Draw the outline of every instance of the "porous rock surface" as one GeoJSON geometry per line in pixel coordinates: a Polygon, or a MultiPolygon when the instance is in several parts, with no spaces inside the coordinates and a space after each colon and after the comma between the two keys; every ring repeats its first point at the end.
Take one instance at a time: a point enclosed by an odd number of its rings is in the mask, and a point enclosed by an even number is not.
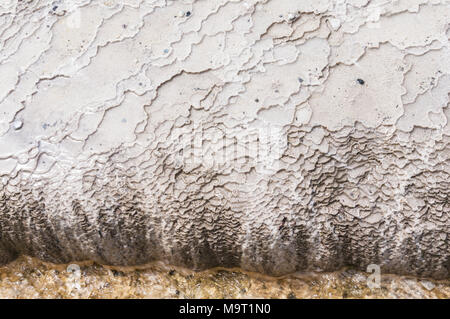
{"type": "Polygon", "coordinates": [[[381,274],[379,286],[370,288],[367,284],[370,280],[367,273],[348,269],[332,272],[291,274],[274,278],[256,273],[245,272],[240,269],[231,269],[215,268],[202,271],[192,271],[175,267],[168,267],[157,262],[143,267],[128,267],[108,266],[87,262],[82,264],[58,265],[48,263],[26,256],[22,256],[7,265],[0,267],[0,298],[84,298],[183,298],[187,299],[224,298],[258,298],[304,299],[345,298],[393,298],[450,299],[450,280],[417,279],[412,277],[387,274],[381,274]]]}
{"type": "Polygon", "coordinates": [[[384,272],[448,279],[450,267],[450,111],[449,106],[450,70],[450,2],[445,0],[306,0],[302,1],[158,0],[0,0],[0,263],[4,264],[23,254],[54,263],[88,260],[111,265],[138,265],[157,260],[198,270],[217,266],[234,267],[275,275],[309,270],[329,271],[350,265],[364,270],[370,264],[378,264],[384,272]]]}

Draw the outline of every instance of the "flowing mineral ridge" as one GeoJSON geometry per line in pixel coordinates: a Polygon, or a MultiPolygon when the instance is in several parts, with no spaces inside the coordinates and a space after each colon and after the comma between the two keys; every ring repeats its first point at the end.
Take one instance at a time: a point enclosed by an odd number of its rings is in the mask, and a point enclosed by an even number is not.
{"type": "Polygon", "coordinates": [[[273,276],[302,271],[330,271],[349,266],[364,270],[371,264],[379,265],[382,272],[446,279],[450,270],[450,107],[450,2],[445,0],[244,0],[179,0],[0,0],[0,264],[5,264],[24,254],[57,264],[88,260],[108,265],[140,265],[155,261],[198,270],[214,267],[236,267],[273,276]]]}

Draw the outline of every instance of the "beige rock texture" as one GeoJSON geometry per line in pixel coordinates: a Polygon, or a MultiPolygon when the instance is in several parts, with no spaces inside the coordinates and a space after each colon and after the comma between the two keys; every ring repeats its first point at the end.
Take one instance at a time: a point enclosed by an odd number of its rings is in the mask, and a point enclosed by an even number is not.
{"type": "Polygon", "coordinates": [[[150,299],[160,298],[171,299],[232,299],[248,298],[295,299],[408,299],[414,298],[427,299],[450,299],[450,280],[421,279],[387,274],[381,274],[379,286],[368,286],[371,274],[351,269],[344,269],[328,273],[296,273],[278,277],[271,277],[235,269],[214,268],[198,272],[157,263],[138,268],[132,267],[111,267],[88,262],[80,264],[57,265],[46,263],[30,257],[22,256],[7,265],[0,268],[0,298],[17,299],[27,298],[98,299],[115,299],[119,298],[150,299]]]}
{"type": "Polygon", "coordinates": [[[450,2],[445,0],[244,0],[179,0],[0,0],[0,265],[10,262],[23,254],[54,263],[89,261],[104,265],[133,266],[158,261],[195,270],[229,267],[275,276],[298,272],[315,271],[329,272],[351,266],[364,272],[369,265],[379,265],[382,272],[447,280],[450,276],[450,111],[449,106],[450,70],[450,2]]]}

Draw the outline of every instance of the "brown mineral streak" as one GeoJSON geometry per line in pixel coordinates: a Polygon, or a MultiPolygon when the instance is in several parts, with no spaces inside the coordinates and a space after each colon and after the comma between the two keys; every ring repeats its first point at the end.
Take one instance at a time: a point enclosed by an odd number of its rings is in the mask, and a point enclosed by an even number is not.
{"type": "Polygon", "coordinates": [[[140,267],[112,267],[99,265],[91,262],[80,263],[77,267],[73,265],[58,265],[46,263],[34,258],[22,256],[6,266],[0,267],[0,298],[172,298],[285,298],[289,299],[312,298],[419,298],[446,299],[450,298],[450,280],[426,280],[408,277],[381,274],[380,287],[370,289],[367,284],[369,274],[351,269],[343,269],[329,273],[310,273],[292,274],[279,277],[271,277],[238,269],[227,269],[215,268],[199,272],[194,272],[186,269],[154,263],[140,267]]]}
{"type": "Polygon", "coordinates": [[[226,267],[278,276],[303,271],[335,271],[349,266],[365,271],[369,264],[379,265],[382,272],[440,279],[450,278],[450,146],[449,101],[450,75],[450,6],[447,0],[346,1],[220,0],[165,1],[135,0],[8,0],[0,2],[0,264],[7,264],[22,254],[57,264],[89,260],[104,265],[135,266],[157,261],[194,270],[226,267]]]}

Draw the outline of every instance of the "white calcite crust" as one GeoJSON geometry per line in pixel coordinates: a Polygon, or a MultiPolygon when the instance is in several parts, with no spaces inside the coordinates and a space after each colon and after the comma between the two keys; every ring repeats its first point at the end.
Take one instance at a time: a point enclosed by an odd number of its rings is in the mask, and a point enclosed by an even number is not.
{"type": "Polygon", "coordinates": [[[55,263],[89,260],[112,265],[138,265],[157,260],[194,269],[204,269],[217,266],[234,267],[275,275],[307,270],[329,271],[350,265],[364,270],[370,264],[378,264],[383,272],[442,278],[450,278],[450,107],[450,1],[444,0],[244,0],[0,0],[0,263],[7,263],[22,253],[55,263]]]}

